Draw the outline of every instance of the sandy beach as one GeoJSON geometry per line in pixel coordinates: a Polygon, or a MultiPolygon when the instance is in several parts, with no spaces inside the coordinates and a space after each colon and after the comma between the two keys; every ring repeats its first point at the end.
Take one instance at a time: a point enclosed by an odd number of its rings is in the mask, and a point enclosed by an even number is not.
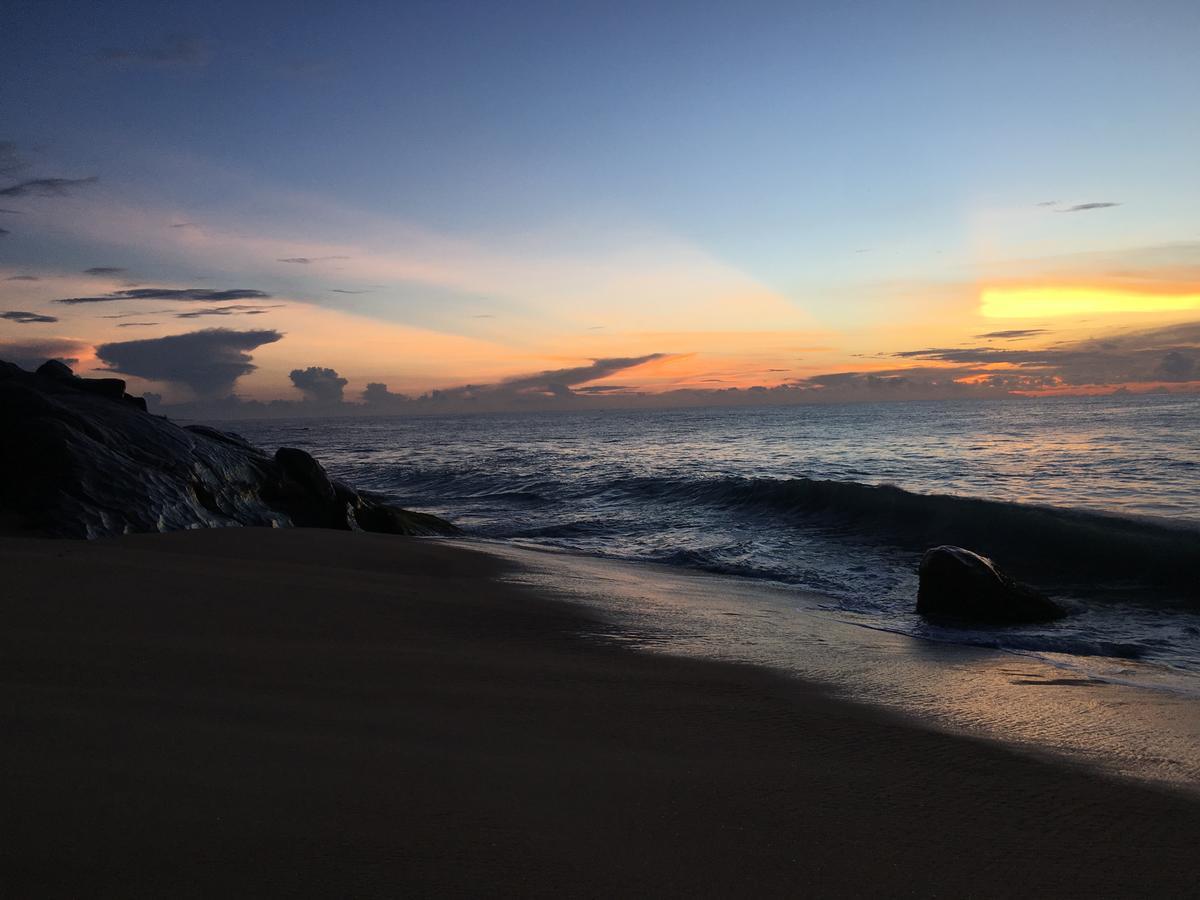
{"type": "Polygon", "coordinates": [[[438,541],[316,530],[223,529],[78,542],[3,538],[0,642],[3,792],[0,798],[0,892],[4,897],[537,895],[1108,896],[1192,896],[1200,804],[1193,798],[1018,754],[996,743],[950,735],[764,669],[641,653],[580,636],[609,627],[583,609],[502,579],[513,563],[438,541]]]}

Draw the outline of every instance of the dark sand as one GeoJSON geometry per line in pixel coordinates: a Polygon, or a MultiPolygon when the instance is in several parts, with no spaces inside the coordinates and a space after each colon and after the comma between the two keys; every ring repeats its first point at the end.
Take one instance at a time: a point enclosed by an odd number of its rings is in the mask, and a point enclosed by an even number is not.
{"type": "Polygon", "coordinates": [[[756,669],[626,652],[577,636],[604,628],[582,611],[491,580],[502,565],[486,555],[427,541],[331,532],[232,529],[81,543],[1,539],[0,896],[225,896],[603,895],[1195,896],[1200,802],[1018,755],[996,745],[939,733],[756,669]]]}

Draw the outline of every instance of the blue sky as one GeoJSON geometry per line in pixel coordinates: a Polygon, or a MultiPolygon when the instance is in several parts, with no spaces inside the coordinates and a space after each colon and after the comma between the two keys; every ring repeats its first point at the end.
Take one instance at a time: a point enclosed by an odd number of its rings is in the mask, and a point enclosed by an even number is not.
{"type": "MultiPolygon", "coordinates": [[[[49,276],[104,264],[179,287],[200,276],[262,289],[288,301],[501,345],[491,366],[483,350],[429,382],[507,375],[564,360],[651,353],[711,355],[707,343],[678,338],[692,328],[685,294],[699,284],[725,284],[724,312],[701,315],[707,331],[813,333],[807,344],[833,347],[816,368],[860,352],[902,350],[879,341],[946,327],[974,328],[980,278],[1021,279],[1068,259],[1054,277],[1092,283],[1162,247],[1200,242],[1197,91],[1200,6],[1194,3],[475,4],[93,3],[9,2],[0,42],[0,133],[38,175],[99,176],[96,189],[4,217],[0,263],[49,276]],[[157,216],[163,223],[258,239],[281,255],[223,263],[196,247],[151,239],[130,224],[157,216]],[[471,278],[432,277],[413,264],[358,265],[359,260],[405,252],[477,273],[471,278]],[[575,331],[602,326],[614,335],[625,322],[631,341],[591,345],[575,331]],[[302,271],[276,262],[339,246],[302,271]],[[630,315],[623,303],[662,310],[664,320],[630,315]],[[650,351],[645,334],[663,334],[670,345],[650,351]],[[1116,205],[1061,214],[1091,202],[1116,205]]],[[[367,375],[412,378],[374,355],[367,375]]],[[[1147,275],[1179,289],[1180,266],[1147,275]]],[[[69,337],[88,341],[91,326],[77,319],[69,337]]],[[[27,306],[59,299],[50,292],[29,297],[27,306]]],[[[757,360],[749,341],[731,341],[757,360]]]]}

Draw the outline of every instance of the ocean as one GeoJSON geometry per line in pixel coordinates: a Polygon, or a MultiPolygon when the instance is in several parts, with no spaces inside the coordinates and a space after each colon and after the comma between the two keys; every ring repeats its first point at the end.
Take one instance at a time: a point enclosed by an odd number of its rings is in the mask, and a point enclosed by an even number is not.
{"type": "Polygon", "coordinates": [[[291,445],[312,452],[336,478],[448,518],[475,537],[589,555],[666,564],[822,596],[828,612],[845,622],[925,640],[983,646],[1076,666],[1093,675],[1200,696],[1200,397],[1159,395],[648,411],[238,421],[216,424],[268,449],[291,445]],[[955,543],[992,557],[1002,568],[1055,596],[1072,611],[1066,619],[1046,625],[966,629],[936,627],[914,614],[918,564],[926,547],[955,543]]]}

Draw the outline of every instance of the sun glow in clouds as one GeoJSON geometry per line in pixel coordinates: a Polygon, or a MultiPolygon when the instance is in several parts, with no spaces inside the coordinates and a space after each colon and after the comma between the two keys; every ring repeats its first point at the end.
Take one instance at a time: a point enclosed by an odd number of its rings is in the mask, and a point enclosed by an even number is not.
{"type": "Polygon", "coordinates": [[[980,313],[987,318],[1035,318],[1092,313],[1125,313],[1182,311],[1200,308],[1200,293],[1160,293],[1102,288],[1049,286],[1051,287],[987,288],[980,293],[980,313]]]}

